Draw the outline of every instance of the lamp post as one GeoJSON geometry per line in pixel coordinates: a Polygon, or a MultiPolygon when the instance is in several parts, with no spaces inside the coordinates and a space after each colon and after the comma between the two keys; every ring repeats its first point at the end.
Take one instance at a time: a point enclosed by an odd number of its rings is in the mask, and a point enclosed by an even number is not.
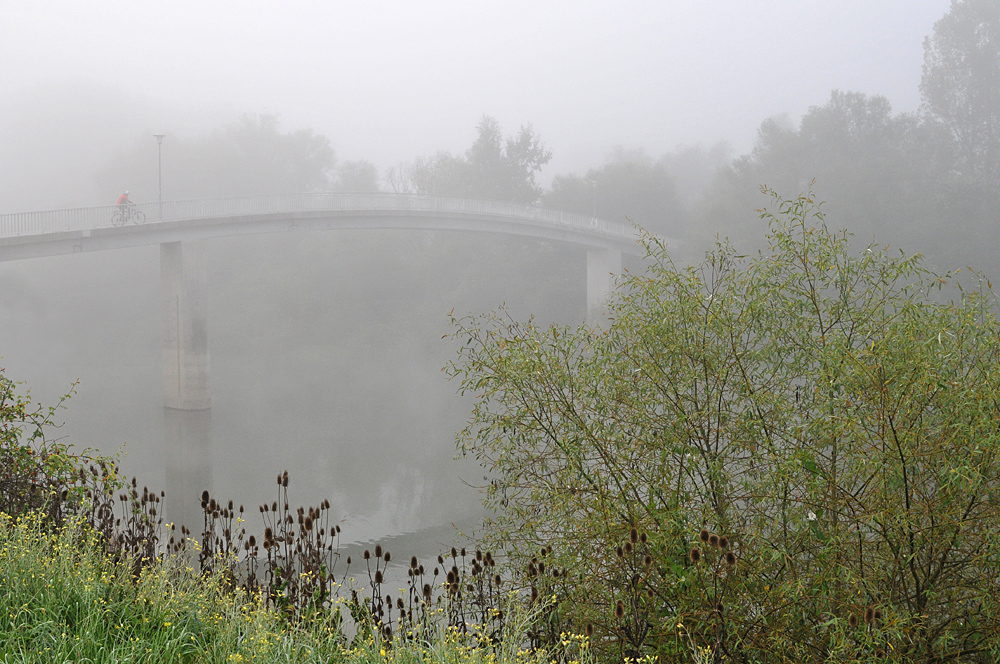
{"type": "Polygon", "coordinates": [[[161,157],[162,149],[162,141],[166,134],[153,134],[154,138],[156,138],[158,147],[158,199],[159,219],[162,220],[162,161],[161,157]]]}

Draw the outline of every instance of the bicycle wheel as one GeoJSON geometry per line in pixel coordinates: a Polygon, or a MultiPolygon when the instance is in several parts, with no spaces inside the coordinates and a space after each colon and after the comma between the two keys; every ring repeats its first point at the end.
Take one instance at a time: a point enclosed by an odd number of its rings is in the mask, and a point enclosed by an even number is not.
{"type": "Polygon", "coordinates": [[[132,223],[139,224],[146,222],[146,216],[144,212],[137,209],[133,211],[132,217],[131,219],[132,223]]]}
{"type": "Polygon", "coordinates": [[[119,208],[113,211],[111,218],[111,222],[113,226],[123,226],[126,222],[126,218],[123,210],[119,208]]]}

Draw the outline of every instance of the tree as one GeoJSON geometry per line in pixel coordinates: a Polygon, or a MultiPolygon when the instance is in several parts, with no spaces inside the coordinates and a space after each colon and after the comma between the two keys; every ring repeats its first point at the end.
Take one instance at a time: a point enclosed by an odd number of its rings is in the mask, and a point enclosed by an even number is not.
{"type": "Polygon", "coordinates": [[[554,617],[567,630],[590,624],[595,646],[632,657],[657,654],[665,662],[689,657],[692,646],[712,661],[766,662],[889,661],[894,662],[995,661],[1000,651],[1000,431],[1000,325],[986,280],[946,293],[953,280],[926,272],[920,260],[870,245],[855,254],[846,233],[830,232],[818,205],[807,195],[789,201],[775,196],[766,251],[748,258],[722,243],[697,267],[679,269],[656,241],[648,240],[649,270],[626,279],[611,304],[609,330],[538,328],[497,313],[453,322],[463,349],[448,371],[475,400],[471,421],[459,438],[460,452],[475,455],[490,475],[484,502],[496,515],[486,528],[491,545],[503,547],[512,566],[528,572],[534,591],[562,598],[554,617]]]}
{"type": "Polygon", "coordinates": [[[343,162],[337,169],[337,180],[334,187],[334,191],[359,193],[380,192],[378,168],[371,162],[364,160],[343,162]]]}
{"type": "Polygon", "coordinates": [[[609,156],[602,167],[589,169],[583,176],[573,174],[554,177],[550,190],[542,194],[542,203],[547,207],[589,215],[593,214],[602,219],[632,222],[650,231],[676,237],[685,234],[687,215],[676,190],[674,174],[667,165],[667,156],[655,162],[643,151],[628,151],[618,148],[609,156]]]}
{"type": "MultiPolygon", "coordinates": [[[[248,115],[235,122],[205,135],[190,138],[174,137],[163,145],[163,165],[164,199],[176,199],[218,196],[329,191],[332,187],[336,162],[335,152],[326,137],[305,129],[284,133],[279,130],[278,119],[272,115],[248,115]]],[[[138,173],[146,172],[140,180],[156,183],[156,161],[149,159],[149,146],[145,144],[111,163],[100,177],[108,200],[138,173]]]]}
{"type": "Polygon", "coordinates": [[[941,123],[949,130],[956,145],[959,158],[956,164],[958,171],[970,179],[992,188],[1000,187],[1000,5],[994,0],[953,0],[949,13],[935,23],[933,35],[925,38],[923,74],[920,87],[925,115],[941,123]]]}
{"type": "MultiPolygon", "coordinates": [[[[535,174],[551,159],[551,155],[530,125],[522,126],[517,135],[505,137],[496,119],[483,115],[477,130],[477,138],[463,156],[454,156],[447,152],[440,152],[430,158],[419,158],[410,169],[410,181],[418,193],[502,200],[528,204],[537,203],[542,190],[535,180],[535,174]]],[[[399,171],[393,171],[392,177],[398,180],[399,171]]]]}
{"type": "Polygon", "coordinates": [[[960,267],[969,260],[967,250],[954,250],[955,223],[941,224],[952,204],[942,187],[948,165],[932,127],[925,126],[913,114],[894,114],[886,97],[834,90],[826,104],[811,107],[798,125],[784,117],[771,118],[762,122],[754,148],[722,172],[705,197],[700,212],[705,245],[718,233],[743,242],[758,241],[762,237],[759,221],[752,211],[763,203],[759,194],[761,184],[780,190],[801,191],[811,186],[826,202],[827,209],[865,243],[877,236],[903,247],[926,247],[932,264],[960,267]],[[941,242],[941,233],[947,233],[951,242],[941,242]]]}

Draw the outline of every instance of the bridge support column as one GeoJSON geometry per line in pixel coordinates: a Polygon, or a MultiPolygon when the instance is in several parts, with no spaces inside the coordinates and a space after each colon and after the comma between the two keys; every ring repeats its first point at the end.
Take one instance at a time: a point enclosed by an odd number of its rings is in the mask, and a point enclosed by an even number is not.
{"type": "Polygon", "coordinates": [[[599,324],[604,317],[606,300],[612,289],[614,277],[622,272],[622,252],[612,249],[590,248],[587,252],[587,322],[593,325],[599,324]]]}
{"type": "Polygon", "coordinates": [[[163,369],[167,511],[167,521],[187,525],[198,536],[201,522],[200,495],[203,490],[211,490],[212,474],[211,451],[211,401],[209,377],[210,369],[208,335],[207,282],[203,242],[177,242],[161,243],[161,305],[163,325],[163,369]]]}

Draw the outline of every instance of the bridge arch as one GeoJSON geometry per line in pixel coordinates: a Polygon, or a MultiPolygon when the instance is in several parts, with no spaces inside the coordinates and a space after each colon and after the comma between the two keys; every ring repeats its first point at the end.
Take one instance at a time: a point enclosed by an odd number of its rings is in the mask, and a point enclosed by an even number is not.
{"type": "MultiPolygon", "coordinates": [[[[117,206],[110,206],[0,215],[0,262],[159,244],[160,252],[164,406],[168,465],[168,489],[173,495],[192,496],[211,485],[210,443],[211,405],[206,269],[203,240],[236,235],[346,229],[395,229],[498,233],[573,244],[587,251],[587,317],[595,321],[621,267],[622,254],[641,254],[636,228],[626,224],[505,202],[405,194],[296,194],[228,197],[140,204],[136,208],[146,216],[146,223],[116,227],[110,222],[117,206]]],[[[196,522],[197,505],[186,505],[176,520],[196,522]]]]}

